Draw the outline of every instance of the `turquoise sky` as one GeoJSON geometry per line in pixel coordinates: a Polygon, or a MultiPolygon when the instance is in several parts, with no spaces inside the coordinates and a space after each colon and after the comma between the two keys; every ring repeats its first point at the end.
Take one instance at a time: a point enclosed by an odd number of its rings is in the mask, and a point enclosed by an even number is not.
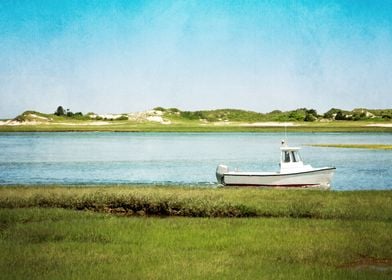
{"type": "Polygon", "coordinates": [[[0,0],[0,118],[13,117],[26,109],[53,112],[59,104],[74,111],[106,113],[146,110],[156,106],[177,107],[182,109],[239,108],[265,112],[277,109],[314,108],[323,113],[331,107],[350,109],[358,107],[381,108],[392,107],[392,1],[260,1],[106,1],[56,0],[36,1],[0,0]]]}

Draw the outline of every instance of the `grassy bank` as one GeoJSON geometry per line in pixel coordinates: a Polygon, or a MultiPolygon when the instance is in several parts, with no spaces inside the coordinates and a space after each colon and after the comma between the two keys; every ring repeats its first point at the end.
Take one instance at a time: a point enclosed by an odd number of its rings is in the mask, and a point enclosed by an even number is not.
{"type": "Polygon", "coordinates": [[[125,215],[182,216],[199,217],[293,217],[327,219],[338,219],[383,220],[392,221],[392,191],[361,191],[335,192],[308,190],[282,190],[243,188],[244,189],[228,188],[207,189],[178,187],[58,187],[6,187],[0,188],[0,208],[19,208],[34,207],[59,208],[114,213],[125,215]]]}
{"type": "MultiPolygon", "coordinates": [[[[70,121],[66,123],[37,124],[31,125],[27,124],[11,126],[0,125],[0,132],[64,132],[71,131],[86,132],[91,131],[114,132],[281,132],[286,129],[278,124],[274,126],[259,124],[248,126],[241,122],[225,123],[201,123],[198,121],[182,121],[174,122],[169,125],[150,122],[111,121],[104,125],[92,125],[90,121],[70,121]]],[[[287,132],[385,132],[389,133],[392,132],[392,127],[388,127],[368,126],[371,122],[366,122],[360,121],[356,122],[350,121],[336,121],[331,123],[313,122],[315,123],[295,122],[295,126],[287,126],[287,132]]]]}
{"type": "Polygon", "coordinates": [[[376,144],[313,144],[309,146],[319,147],[323,147],[340,148],[347,148],[366,149],[387,150],[392,150],[392,145],[376,144]]]}
{"type": "Polygon", "coordinates": [[[160,187],[127,188],[109,187],[18,187],[0,187],[0,273],[5,279],[244,279],[389,279],[392,274],[392,191],[364,191],[342,192],[253,189],[195,189],[160,187]]]}

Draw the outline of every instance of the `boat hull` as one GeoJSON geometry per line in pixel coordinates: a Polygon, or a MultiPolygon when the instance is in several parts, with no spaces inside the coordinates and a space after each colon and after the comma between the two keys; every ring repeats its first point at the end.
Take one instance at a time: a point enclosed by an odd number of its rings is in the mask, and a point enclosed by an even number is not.
{"type": "Polygon", "coordinates": [[[220,182],[226,186],[254,186],[277,187],[297,187],[318,188],[329,189],[335,168],[331,167],[332,168],[319,168],[308,171],[285,173],[272,173],[242,172],[228,172],[221,174],[217,173],[217,177],[221,178],[220,182]]]}

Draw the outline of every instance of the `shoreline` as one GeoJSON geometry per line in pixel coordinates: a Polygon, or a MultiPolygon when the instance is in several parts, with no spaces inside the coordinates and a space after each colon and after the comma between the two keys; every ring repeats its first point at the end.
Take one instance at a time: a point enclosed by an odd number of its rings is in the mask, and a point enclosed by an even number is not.
{"type": "Polygon", "coordinates": [[[215,125],[211,124],[207,125],[184,125],[180,124],[176,125],[137,124],[117,123],[111,123],[107,125],[92,125],[80,123],[78,125],[71,124],[31,125],[9,126],[0,125],[0,133],[25,132],[136,132],[156,132],[179,133],[191,132],[202,133],[222,133],[239,132],[260,133],[283,132],[285,131],[290,132],[315,133],[332,133],[336,132],[349,133],[392,133],[392,126],[386,125],[381,125],[357,124],[353,125],[345,123],[339,124],[298,124],[294,123],[289,126],[269,124],[264,126],[251,124],[237,124],[215,125]]]}
{"type": "Polygon", "coordinates": [[[269,191],[302,191],[306,192],[310,191],[321,192],[345,193],[358,192],[392,192],[392,186],[388,188],[379,188],[367,189],[363,188],[351,189],[334,189],[333,186],[328,190],[316,188],[290,187],[275,187],[253,186],[223,186],[217,183],[205,182],[207,183],[167,183],[163,182],[161,183],[83,183],[73,183],[69,184],[51,183],[35,183],[27,184],[29,183],[15,184],[16,183],[8,184],[0,184],[0,189],[19,189],[17,188],[26,189],[54,189],[58,188],[65,189],[127,189],[131,190],[136,189],[156,189],[179,190],[234,190],[243,191],[241,190],[260,191],[266,190],[269,191]]]}
{"type": "Polygon", "coordinates": [[[388,144],[351,144],[347,143],[349,144],[308,144],[307,146],[315,147],[328,148],[336,148],[355,149],[361,149],[380,150],[392,150],[392,145],[388,144]]]}
{"type": "Polygon", "coordinates": [[[304,108],[283,112],[277,110],[266,114],[238,109],[224,109],[193,111],[184,111],[174,108],[167,108],[157,107],[151,110],[140,112],[100,115],[93,113],[84,115],[80,112],[74,114],[70,111],[65,114],[47,114],[29,110],[12,119],[0,120],[0,132],[29,132],[33,131],[42,132],[88,131],[137,132],[273,132],[277,131],[310,132],[392,132],[392,110],[355,109],[350,112],[333,109],[323,115],[317,115],[315,110],[308,110],[304,108]],[[335,111],[339,111],[343,115],[338,118],[335,111]]]}

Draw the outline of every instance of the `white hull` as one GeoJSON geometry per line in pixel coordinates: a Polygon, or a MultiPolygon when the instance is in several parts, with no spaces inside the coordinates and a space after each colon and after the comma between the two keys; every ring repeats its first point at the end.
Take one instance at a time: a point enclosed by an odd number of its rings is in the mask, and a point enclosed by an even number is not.
{"type": "Polygon", "coordinates": [[[234,171],[221,174],[217,172],[218,181],[224,185],[229,186],[256,186],[279,187],[297,187],[322,188],[326,189],[330,188],[332,178],[335,168],[331,167],[332,168],[316,168],[311,170],[285,173],[247,172],[238,172],[234,171]]]}

